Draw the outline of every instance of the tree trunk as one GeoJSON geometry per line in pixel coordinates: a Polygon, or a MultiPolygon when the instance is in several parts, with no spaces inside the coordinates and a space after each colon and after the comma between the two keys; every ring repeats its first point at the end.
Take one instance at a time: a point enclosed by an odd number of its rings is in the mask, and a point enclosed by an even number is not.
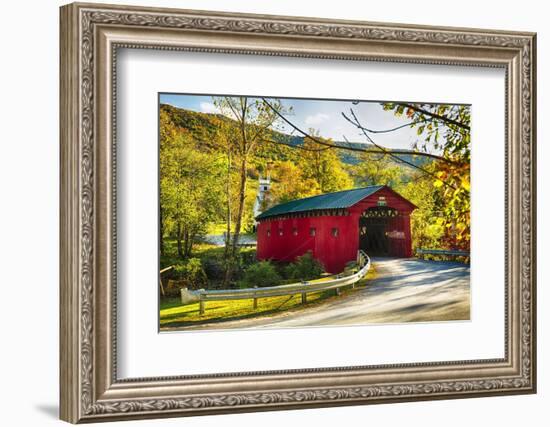
{"type": "Polygon", "coordinates": [[[227,156],[228,158],[227,180],[226,193],[227,199],[226,222],[225,248],[224,253],[224,258],[228,260],[231,238],[231,157],[231,152],[229,148],[227,156]]]}
{"type": "Polygon", "coordinates": [[[165,255],[164,242],[163,234],[164,234],[163,213],[162,207],[160,207],[159,212],[159,224],[160,228],[159,231],[159,243],[160,255],[163,256],[165,255]]]}
{"type": "Polygon", "coordinates": [[[183,233],[183,257],[186,258],[187,258],[187,250],[189,243],[189,233],[187,228],[186,227],[183,233]]]}
{"type": "Polygon", "coordinates": [[[223,283],[226,288],[232,279],[233,263],[231,259],[231,213],[232,215],[231,206],[231,168],[232,160],[231,151],[232,150],[228,149],[227,158],[228,156],[227,183],[226,191],[227,199],[226,222],[225,246],[224,250],[225,270],[224,280],[223,283]]]}
{"type": "Polygon", "coordinates": [[[186,243],[184,248],[185,252],[185,256],[186,258],[190,258],[192,254],[192,250],[194,242],[195,234],[190,232],[186,232],[186,243]]]}
{"type": "Polygon", "coordinates": [[[183,259],[184,258],[184,254],[182,242],[182,236],[181,223],[178,222],[177,225],[176,237],[177,239],[177,252],[179,257],[183,259]]]}
{"type": "Polygon", "coordinates": [[[237,251],[238,241],[240,235],[242,224],[242,220],[244,212],[244,205],[246,193],[246,174],[247,160],[245,155],[241,160],[240,175],[239,201],[236,220],[235,223],[235,228],[233,236],[232,247],[231,249],[233,257],[235,256],[237,251]]]}
{"type": "Polygon", "coordinates": [[[239,200],[235,222],[235,228],[233,234],[229,252],[226,260],[227,264],[226,269],[226,274],[224,280],[224,284],[229,284],[233,276],[236,263],[237,251],[242,222],[242,219],[244,211],[244,205],[246,190],[246,172],[247,160],[245,155],[241,160],[240,173],[239,196],[239,200]]]}

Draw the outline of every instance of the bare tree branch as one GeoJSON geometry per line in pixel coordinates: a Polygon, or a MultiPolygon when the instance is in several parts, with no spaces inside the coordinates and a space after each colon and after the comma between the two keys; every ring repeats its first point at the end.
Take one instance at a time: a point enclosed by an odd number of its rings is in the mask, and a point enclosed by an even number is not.
{"type": "MultiPolygon", "coordinates": [[[[339,149],[358,152],[371,152],[375,153],[386,152],[390,152],[382,146],[378,150],[366,149],[356,147],[333,144],[315,137],[306,132],[290,121],[278,111],[264,98],[262,98],[263,102],[271,109],[286,123],[299,133],[318,144],[335,149],[339,149]]],[[[436,160],[444,161],[451,164],[456,163],[451,160],[445,158],[434,154],[407,150],[391,150],[392,153],[404,155],[412,155],[432,158],[436,160]]],[[[400,161],[403,159],[393,156],[400,161]]],[[[365,129],[361,127],[361,131],[365,129]]]]}
{"type": "Polygon", "coordinates": [[[370,129],[365,127],[364,129],[370,133],[387,133],[395,131],[403,128],[422,123],[425,123],[429,121],[428,119],[423,119],[425,120],[421,120],[415,121],[398,126],[393,128],[381,130],[376,130],[370,129]]]}
{"type": "MultiPolygon", "coordinates": [[[[379,156],[375,161],[380,161],[384,158],[385,158],[387,154],[378,150],[376,150],[376,153],[380,155],[379,156]]],[[[342,135],[343,139],[348,143],[350,143],[350,142],[345,135],[342,135]]],[[[366,151],[364,152],[370,152],[368,151],[364,150],[366,151]]]]}
{"type": "Polygon", "coordinates": [[[397,105],[400,105],[406,108],[408,108],[433,118],[441,120],[448,123],[452,124],[469,131],[470,130],[470,126],[459,121],[428,111],[417,106],[412,104],[402,103],[397,103],[397,105]]]}
{"type": "Polygon", "coordinates": [[[399,157],[395,155],[390,151],[383,147],[375,143],[362,126],[359,121],[353,110],[354,109],[350,109],[351,114],[354,120],[351,120],[346,114],[342,112],[342,116],[350,123],[352,124],[362,131],[364,135],[367,139],[370,142],[382,151],[383,151],[393,158],[397,160],[421,171],[426,174],[431,176],[435,179],[441,182],[445,185],[451,188],[456,189],[456,187],[442,180],[433,173],[413,163],[399,157]]]}

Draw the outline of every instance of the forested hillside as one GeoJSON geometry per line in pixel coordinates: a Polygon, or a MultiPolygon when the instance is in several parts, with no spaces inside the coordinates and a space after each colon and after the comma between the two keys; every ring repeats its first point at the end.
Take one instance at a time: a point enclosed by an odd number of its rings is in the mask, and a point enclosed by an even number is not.
{"type": "MultiPolygon", "coordinates": [[[[172,123],[181,129],[185,129],[191,133],[195,139],[203,141],[205,149],[211,148],[208,142],[213,140],[217,131],[217,124],[219,120],[224,121],[231,122],[232,120],[220,114],[214,114],[198,112],[179,108],[167,104],[163,104],[159,107],[163,113],[167,115],[172,123]]],[[[360,162],[360,152],[366,149],[376,150],[375,146],[368,143],[340,141],[331,141],[335,146],[342,147],[342,150],[337,150],[338,155],[344,164],[356,164],[360,162]]],[[[286,145],[292,147],[300,146],[304,144],[305,137],[290,135],[276,131],[270,131],[270,139],[279,143],[279,145],[286,145]]],[[[403,151],[410,151],[411,154],[400,152],[399,157],[407,161],[420,166],[430,161],[427,158],[413,154],[413,150],[400,150],[403,151]]],[[[273,160],[279,160],[283,159],[292,152],[287,150],[278,150],[274,148],[263,147],[266,152],[266,156],[270,154],[274,156],[273,160]]],[[[400,163],[390,159],[390,163],[400,163]]]]}

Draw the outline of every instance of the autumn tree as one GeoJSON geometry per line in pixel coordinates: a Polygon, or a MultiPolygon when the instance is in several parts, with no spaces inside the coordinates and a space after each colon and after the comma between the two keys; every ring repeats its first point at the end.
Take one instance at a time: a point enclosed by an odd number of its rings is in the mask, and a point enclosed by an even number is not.
{"type": "Polygon", "coordinates": [[[469,105],[427,104],[385,103],[382,107],[399,117],[405,117],[410,120],[409,127],[416,129],[419,138],[413,148],[422,153],[438,153],[440,157],[430,175],[433,187],[442,201],[442,210],[437,222],[445,229],[445,239],[447,244],[459,248],[469,249],[470,239],[470,169],[471,143],[470,134],[471,110],[469,105]]]}
{"type": "MultiPolygon", "coordinates": [[[[412,246],[419,248],[438,248],[444,243],[445,229],[442,218],[443,216],[444,203],[438,190],[433,187],[433,178],[428,175],[418,172],[406,183],[401,183],[395,187],[396,191],[408,200],[415,204],[417,208],[412,212],[411,217],[412,246]]],[[[434,163],[424,166],[430,170],[435,169],[436,165],[434,163]]]]}
{"type": "Polygon", "coordinates": [[[383,185],[394,187],[406,180],[413,172],[409,168],[400,166],[395,161],[380,153],[375,154],[371,153],[363,153],[358,156],[358,162],[350,167],[350,172],[356,185],[360,186],[383,185]]]}
{"type": "MultiPolygon", "coordinates": [[[[227,231],[226,259],[227,263],[225,282],[230,283],[235,267],[239,239],[242,229],[245,206],[245,200],[247,192],[247,172],[250,159],[269,133],[271,127],[278,118],[276,111],[283,111],[282,104],[273,99],[269,108],[261,100],[247,97],[220,97],[214,99],[214,103],[222,116],[232,119],[233,123],[220,127],[218,133],[218,139],[228,158],[229,176],[232,167],[236,170],[238,179],[236,185],[232,188],[230,177],[227,181],[226,191],[228,200],[235,196],[237,201],[234,212],[227,213],[228,224],[227,231]],[[233,228],[229,223],[232,218],[234,222],[233,228]]],[[[231,203],[228,203],[227,209],[231,209],[231,203]]]]}
{"type": "Polygon", "coordinates": [[[353,182],[346,171],[338,154],[338,149],[327,147],[319,144],[320,140],[332,144],[330,140],[321,139],[317,130],[310,129],[308,135],[304,138],[301,155],[298,161],[303,177],[313,181],[318,188],[319,193],[325,193],[349,189],[353,187],[353,182]]]}
{"type": "MultiPolygon", "coordinates": [[[[270,196],[272,204],[282,203],[314,195],[320,193],[320,189],[319,185],[314,179],[305,177],[302,168],[295,163],[290,161],[278,161],[273,164],[271,171],[271,178],[273,183],[270,196]]],[[[263,206],[264,211],[269,206],[263,206]]]]}

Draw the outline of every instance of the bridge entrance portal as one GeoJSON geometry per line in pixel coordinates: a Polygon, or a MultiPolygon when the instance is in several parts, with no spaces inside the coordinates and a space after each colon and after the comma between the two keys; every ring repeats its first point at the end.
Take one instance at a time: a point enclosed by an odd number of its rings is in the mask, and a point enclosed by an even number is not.
{"type": "Polygon", "coordinates": [[[397,221],[398,214],[397,210],[386,206],[377,206],[369,208],[362,213],[359,219],[359,248],[363,250],[370,256],[396,256],[394,249],[394,245],[392,241],[393,236],[396,232],[395,228],[397,221]]]}

